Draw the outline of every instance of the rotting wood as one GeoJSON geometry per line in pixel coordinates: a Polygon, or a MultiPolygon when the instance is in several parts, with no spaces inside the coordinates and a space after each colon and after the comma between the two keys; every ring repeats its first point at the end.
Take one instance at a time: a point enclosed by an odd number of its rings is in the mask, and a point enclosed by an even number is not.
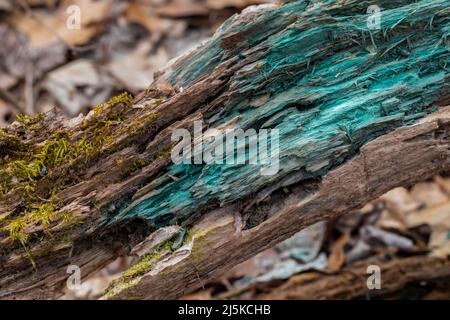
{"type": "Polygon", "coordinates": [[[119,255],[126,254],[158,228],[178,223],[187,231],[179,249],[169,242],[142,256],[142,260],[111,286],[106,298],[177,298],[208,279],[318,220],[332,218],[358,207],[396,186],[408,185],[449,169],[448,142],[449,108],[443,108],[449,98],[448,1],[383,1],[383,28],[377,31],[367,30],[366,1],[331,1],[320,5],[314,1],[293,1],[282,6],[261,6],[248,10],[226,22],[210,41],[180,58],[159,74],[156,84],[135,98],[125,94],[97,107],[87,116],[66,121],[54,111],[37,117],[24,117],[0,133],[2,182],[0,251],[0,298],[46,298],[59,296],[67,277],[66,268],[72,264],[78,265],[86,277],[119,255]],[[177,128],[192,128],[193,121],[202,119],[207,128],[280,128],[280,173],[269,177],[259,176],[259,168],[247,166],[173,165],[170,158],[172,131],[177,128]]]}
{"type": "Polygon", "coordinates": [[[127,297],[159,299],[179,297],[202,286],[202,282],[213,279],[230,268],[268,247],[287,238],[303,228],[321,220],[334,218],[351,211],[380,196],[387,191],[401,185],[408,186],[431,177],[439,172],[448,171],[450,166],[448,137],[440,134],[448,130],[450,123],[450,108],[448,107],[412,126],[403,127],[376,139],[362,147],[358,156],[326,175],[320,184],[311,183],[294,186],[288,192],[270,198],[273,215],[267,220],[252,229],[246,230],[239,212],[239,205],[233,205],[208,214],[193,228],[191,241],[171,255],[167,255],[152,263],[150,272],[136,277],[131,281],[125,277],[115,282],[106,297],[123,298],[127,297]]]}

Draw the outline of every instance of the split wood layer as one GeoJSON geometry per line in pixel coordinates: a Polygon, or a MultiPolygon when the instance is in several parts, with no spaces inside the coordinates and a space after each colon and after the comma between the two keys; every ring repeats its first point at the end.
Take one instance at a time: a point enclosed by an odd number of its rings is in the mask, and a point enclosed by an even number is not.
{"type": "Polygon", "coordinates": [[[174,298],[200,285],[205,280],[314,222],[342,214],[396,186],[410,184],[448,169],[448,142],[449,110],[441,107],[449,102],[450,30],[449,1],[378,1],[382,9],[381,30],[369,30],[365,12],[369,1],[292,1],[281,6],[262,6],[249,9],[227,21],[211,40],[180,58],[159,74],[153,87],[136,97],[125,94],[97,107],[87,116],[66,121],[55,111],[32,118],[23,117],[0,132],[1,177],[0,220],[0,298],[45,298],[58,296],[67,276],[66,267],[72,264],[80,265],[83,275],[87,276],[121,254],[127,253],[155,230],[177,223],[189,230],[177,247],[161,245],[142,255],[143,261],[110,288],[107,298],[174,298]],[[176,128],[192,129],[193,122],[202,119],[205,128],[280,129],[280,171],[274,176],[262,176],[258,165],[173,165],[170,158],[172,148],[171,135],[176,128]]]}

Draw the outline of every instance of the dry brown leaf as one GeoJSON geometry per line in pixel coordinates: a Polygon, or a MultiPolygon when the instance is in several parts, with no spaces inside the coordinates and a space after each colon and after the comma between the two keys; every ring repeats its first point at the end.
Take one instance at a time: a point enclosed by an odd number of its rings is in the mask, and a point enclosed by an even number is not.
{"type": "Polygon", "coordinates": [[[395,229],[404,231],[408,229],[407,226],[405,215],[394,211],[395,210],[383,210],[383,211],[379,219],[376,224],[377,227],[387,229],[395,229]]]}
{"type": "Polygon", "coordinates": [[[449,200],[449,199],[439,186],[438,184],[430,182],[426,182],[422,183],[418,183],[412,188],[410,193],[413,198],[417,201],[422,203],[426,205],[426,207],[431,207],[445,203],[449,200]]]}
{"type": "Polygon", "coordinates": [[[193,16],[204,16],[208,15],[210,11],[205,2],[200,2],[193,0],[173,0],[167,5],[165,5],[155,8],[156,13],[162,16],[174,18],[188,17],[193,16]]]}
{"type": "Polygon", "coordinates": [[[54,43],[61,39],[65,42],[71,45],[81,45],[87,42],[100,30],[98,26],[84,27],[78,30],[71,30],[66,27],[66,21],[57,16],[51,16],[41,12],[35,12],[33,16],[17,14],[12,16],[9,20],[12,25],[23,33],[27,35],[33,46],[38,47],[43,47],[54,43]]]}
{"type": "Polygon", "coordinates": [[[0,71],[0,88],[6,90],[10,88],[16,84],[18,80],[16,77],[14,77],[7,73],[4,73],[0,71]]]}
{"type": "Polygon", "coordinates": [[[148,31],[153,32],[159,32],[164,33],[168,32],[173,25],[173,21],[159,17],[155,12],[154,7],[147,5],[143,5],[138,2],[133,2],[128,5],[125,11],[125,16],[129,22],[137,23],[145,27],[148,31]]]}
{"type": "Polygon", "coordinates": [[[28,36],[33,46],[40,47],[49,45],[61,39],[69,45],[76,46],[85,44],[94,36],[104,29],[104,25],[98,23],[108,18],[111,13],[111,0],[102,1],[84,0],[67,0],[54,12],[34,9],[31,14],[26,14],[18,12],[8,18],[9,22],[16,28],[28,36]],[[81,29],[69,29],[67,26],[68,15],[66,10],[69,5],[78,5],[81,10],[81,29]]]}
{"type": "Polygon", "coordinates": [[[111,94],[112,88],[111,83],[108,83],[104,77],[99,73],[92,62],[88,60],[79,59],[50,72],[43,83],[43,87],[58,101],[59,105],[64,109],[66,113],[72,116],[78,115],[84,108],[92,106],[102,102],[111,94]]]}
{"type": "Polygon", "coordinates": [[[30,6],[40,6],[44,5],[50,8],[55,6],[58,0],[25,0],[26,3],[30,6]]]}
{"type": "Polygon", "coordinates": [[[401,187],[400,188],[396,188],[388,192],[379,198],[381,201],[385,202],[387,208],[394,211],[399,214],[404,215],[409,212],[413,211],[417,209],[421,206],[421,203],[411,196],[411,194],[405,188],[401,187]]]}
{"type": "Polygon", "coordinates": [[[150,55],[148,51],[152,48],[149,42],[141,42],[133,52],[120,58],[115,58],[108,64],[107,68],[115,78],[119,80],[129,91],[137,92],[146,88],[153,82],[153,73],[166,64],[169,59],[167,54],[164,48],[159,48],[155,54],[150,55]]]}
{"type": "Polygon", "coordinates": [[[239,8],[243,8],[252,5],[260,4],[265,3],[271,3],[274,1],[272,0],[207,0],[206,3],[208,8],[215,9],[213,10],[218,10],[230,7],[239,8]]]}
{"type": "Polygon", "coordinates": [[[432,251],[432,256],[447,257],[450,253],[450,202],[446,202],[446,203],[414,212],[408,215],[407,218],[408,224],[410,228],[425,224],[430,225],[432,232],[429,247],[432,251]]]}
{"type": "Polygon", "coordinates": [[[112,0],[104,0],[100,1],[92,0],[65,0],[59,8],[57,14],[67,17],[66,9],[71,5],[76,5],[80,7],[81,11],[81,22],[82,26],[87,26],[94,23],[99,23],[104,21],[109,18],[112,12],[112,0]]]}
{"type": "Polygon", "coordinates": [[[450,229],[443,226],[435,226],[432,228],[432,232],[429,244],[429,248],[432,250],[431,255],[432,257],[447,258],[450,254],[450,229]]]}
{"type": "Polygon", "coordinates": [[[437,175],[434,179],[435,181],[439,186],[447,195],[448,196],[450,196],[450,178],[445,178],[438,176],[437,175]]]}
{"type": "Polygon", "coordinates": [[[61,41],[53,43],[49,46],[35,47],[30,47],[27,43],[26,36],[17,31],[6,23],[0,24],[0,37],[2,40],[2,46],[0,46],[0,56],[4,57],[0,61],[0,73],[6,73],[6,76],[2,75],[0,81],[2,82],[0,86],[6,89],[11,86],[15,85],[18,81],[26,76],[32,69],[35,79],[40,78],[43,74],[57,66],[63,64],[66,60],[66,54],[67,48],[61,41]],[[11,79],[11,77],[16,79],[11,79]]]}
{"type": "Polygon", "coordinates": [[[343,265],[345,263],[346,257],[344,249],[345,245],[347,244],[350,239],[350,233],[346,232],[346,233],[342,234],[337,241],[333,243],[330,254],[328,258],[327,266],[327,270],[333,272],[340,270],[340,269],[343,265]]]}

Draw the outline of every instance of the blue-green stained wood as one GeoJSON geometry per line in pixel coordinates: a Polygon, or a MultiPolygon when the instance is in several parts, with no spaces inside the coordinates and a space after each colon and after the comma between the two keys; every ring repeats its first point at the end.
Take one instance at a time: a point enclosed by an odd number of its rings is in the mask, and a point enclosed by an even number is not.
{"type": "Polygon", "coordinates": [[[366,9],[371,3],[367,1],[296,1],[266,10],[247,24],[234,24],[234,17],[224,24],[209,43],[173,71],[168,81],[176,87],[187,87],[203,76],[209,74],[221,63],[234,57],[246,58],[256,54],[263,56],[235,73],[229,82],[231,95],[227,98],[219,117],[214,115],[203,120],[212,128],[239,117],[235,125],[244,129],[276,128],[280,130],[280,172],[273,176],[262,176],[258,165],[171,165],[161,177],[154,181],[155,188],[144,197],[122,208],[109,223],[116,223],[122,219],[143,218],[155,227],[182,221],[213,203],[224,205],[253,195],[259,190],[272,186],[282,186],[324,176],[328,171],[356,155],[363,144],[400,126],[410,124],[437,109],[436,102],[449,97],[450,39],[450,0],[420,1],[378,1],[382,9],[381,30],[368,30],[366,9]],[[235,43],[237,49],[224,47],[222,39],[231,33],[242,33],[246,34],[242,43],[235,43]],[[264,96],[268,98],[258,107],[251,106],[252,99],[264,96]],[[169,175],[179,178],[175,182],[169,175]]]}

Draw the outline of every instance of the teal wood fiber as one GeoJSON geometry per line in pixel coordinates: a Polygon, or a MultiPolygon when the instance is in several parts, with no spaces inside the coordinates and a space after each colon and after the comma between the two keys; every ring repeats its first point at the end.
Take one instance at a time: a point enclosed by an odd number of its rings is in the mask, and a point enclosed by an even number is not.
{"type": "Polygon", "coordinates": [[[253,195],[262,189],[271,190],[312,178],[319,178],[358,153],[363,144],[400,126],[412,123],[437,109],[436,102],[449,97],[450,39],[450,0],[418,1],[377,1],[382,9],[381,30],[368,30],[365,11],[372,1],[293,1],[285,5],[269,9],[246,24],[236,24],[234,17],[226,22],[211,40],[198,52],[173,71],[168,81],[180,87],[187,87],[225,61],[234,57],[255,57],[255,61],[236,72],[229,83],[231,95],[227,99],[220,115],[212,115],[203,120],[209,127],[216,127],[239,117],[236,125],[244,129],[276,128],[280,130],[280,171],[275,176],[262,176],[258,165],[171,165],[165,174],[156,180],[154,189],[140,199],[123,207],[109,223],[117,223],[124,219],[143,218],[153,227],[184,221],[191,215],[201,213],[206,206],[222,206],[253,195]],[[225,33],[245,31],[245,40],[235,43],[235,48],[224,48],[222,40],[225,33]],[[266,100],[258,107],[250,106],[253,99],[266,96],[266,100]],[[175,175],[179,180],[169,179],[175,175]]]}

